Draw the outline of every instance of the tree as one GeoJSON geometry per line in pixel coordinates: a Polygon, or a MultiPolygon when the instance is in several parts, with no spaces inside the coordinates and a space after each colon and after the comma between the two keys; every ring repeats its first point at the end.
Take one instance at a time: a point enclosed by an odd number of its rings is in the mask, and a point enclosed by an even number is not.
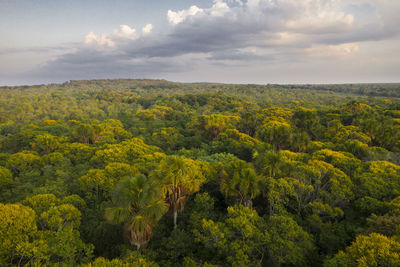
{"type": "Polygon", "coordinates": [[[6,193],[7,191],[11,191],[9,189],[14,183],[13,177],[11,171],[4,167],[0,166],[0,192],[1,194],[0,201],[2,201],[4,195],[4,197],[10,193],[6,193]]]}
{"type": "Polygon", "coordinates": [[[270,177],[264,178],[264,198],[268,201],[269,214],[270,216],[274,215],[276,211],[280,212],[284,211],[284,205],[288,203],[289,197],[293,195],[294,187],[288,180],[281,178],[277,179],[270,177]]]}
{"type": "Polygon", "coordinates": [[[291,144],[290,146],[293,151],[305,152],[310,147],[310,143],[311,143],[309,135],[305,132],[294,132],[291,138],[291,144]]]}
{"type": "Polygon", "coordinates": [[[77,208],[70,204],[63,204],[51,207],[40,215],[39,219],[44,227],[43,230],[38,233],[38,236],[46,243],[49,248],[50,260],[53,262],[62,262],[68,265],[73,265],[79,262],[84,262],[90,259],[93,251],[93,245],[84,243],[81,239],[80,236],[79,228],[81,220],[81,213],[77,208]]]}
{"type": "Polygon", "coordinates": [[[133,176],[138,174],[140,172],[133,166],[125,163],[121,163],[113,162],[115,163],[110,163],[103,169],[93,169],[89,170],[87,174],[79,178],[80,186],[81,190],[87,193],[87,197],[92,199],[96,205],[100,205],[102,201],[110,199],[112,189],[115,185],[122,177],[129,176],[133,176]]]}
{"type": "Polygon", "coordinates": [[[172,127],[168,127],[166,128],[161,128],[160,130],[153,132],[152,137],[151,139],[153,143],[161,148],[165,151],[172,151],[176,150],[180,147],[180,143],[183,138],[183,137],[177,129],[172,127]]]}
{"type": "Polygon", "coordinates": [[[250,161],[252,160],[253,154],[256,147],[261,145],[262,143],[258,140],[249,136],[246,134],[242,133],[235,129],[229,129],[224,132],[220,133],[217,138],[215,138],[211,144],[211,150],[216,153],[225,152],[231,153],[243,160],[250,161]]]}
{"type": "Polygon", "coordinates": [[[230,116],[219,114],[214,114],[210,115],[202,115],[194,118],[188,125],[189,128],[195,130],[199,131],[199,130],[203,132],[203,136],[211,140],[215,138],[223,131],[230,128],[234,128],[234,127],[240,120],[240,116],[230,116]]]}
{"type": "Polygon", "coordinates": [[[268,249],[271,262],[274,266],[281,266],[281,264],[290,264],[297,266],[306,265],[308,255],[313,251],[314,247],[312,240],[312,236],[306,232],[291,218],[287,216],[274,215],[268,218],[267,227],[270,236],[270,240],[268,243],[268,249]]]}
{"type": "Polygon", "coordinates": [[[61,200],[52,194],[40,194],[25,199],[23,203],[31,208],[35,211],[36,221],[38,231],[32,239],[32,242],[24,246],[23,254],[24,258],[34,257],[45,265],[52,263],[63,263],[69,265],[73,265],[79,262],[84,262],[90,259],[94,245],[84,243],[80,237],[79,227],[81,222],[81,212],[72,204],[68,204],[70,202],[82,205],[82,200],[77,196],[73,196],[67,197],[61,200]]]}
{"type": "Polygon", "coordinates": [[[323,149],[313,153],[313,158],[319,160],[327,162],[340,169],[348,175],[352,175],[361,164],[361,161],[353,156],[353,155],[347,152],[343,152],[333,151],[329,149],[323,149]]]}
{"type": "Polygon", "coordinates": [[[112,206],[107,208],[105,212],[105,217],[108,222],[113,224],[124,223],[124,233],[131,245],[136,245],[137,249],[149,242],[152,234],[152,228],[167,210],[166,204],[164,202],[160,190],[156,184],[151,183],[144,175],[140,174],[134,177],[126,177],[119,182],[115,187],[113,191],[112,206]]]}
{"type": "Polygon", "coordinates": [[[15,260],[20,260],[24,251],[18,250],[18,247],[26,247],[30,240],[37,232],[36,219],[35,212],[31,208],[23,206],[19,204],[5,204],[0,203],[0,224],[0,238],[1,242],[0,249],[0,264],[5,266],[9,264],[15,264],[15,260]]]}
{"type": "Polygon", "coordinates": [[[93,125],[83,123],[79,123],[77,126],[76,125],[72,134],[73,138],[81,143],[88,144],[93,144],[101,139],[101,134],[102,130],[101,126],[95,124],[93,125]]]}
{"type": "Polygon", "coordinates": [[[102,257],[97,258],[97,259],[90,263],[86,265],[80,265],[83,267],[129,267],[133,266],[144,267],[158,267],[160,266],[156,263],[152,261],[148,260],[139,253],[140,252],[134,251],[130,251],[129,254],[122,259],[115,259],[109,260],[102,257]]]}
{"type": "Polygon", "coordinates": [[[372,214],[367,220],[368,229],[367,230],[368,233],[374,233],[372,232],[384,234],[385,236],[389,236],[398,235],[400,230],[398,227],[400,224],[400,216],[398,215],[394,215],[386,214],[382,216],[378,216],[374,214],[372,214]]]}
{"type": "Polygon", "coordinates": [[[95,151],[96,150],[92,147],[86,144],[76,143],[64,143],[60,145],[59,151],[66,157],[71,161],[71,163],[76,165],[79,164],[83,164],[89,162],[93,155],[95,151]]]}
{"type": "Polygon", "coordinates": [[[150,154],[154,152],[159,150],[159,148],[145,144],[142,139],[137,138],[133,138],[122,142],[118,144],[110,144],[106,145],[103,149],[97,150],[91,161],[96,164],[100,165],[107,164],[113,162],[127,163],[131,163],[141,157],[147,154],[150,154]]]}
{"type": "Polygon", "coordinates": [[[327,260],[324,264],[325,267],[337,267],[341,266],[345,267],[358,267],[367,266],[371,267],[376,266],[400,266],[400,242],[377,233],[372,233],[368,236],[362,235],[357,236],[356,240],[349,246],[347,247],[345,251],[340,251],[335,255],[333,259],[327,260]]]}
{"type": "Polygon", "coordinates": [[[293,209],[297,211],[297,214],[301,214],[301,213],[306,207],[311,200],[313,196],[314,187],[311,185],[304,184],[304,183],[294,178],[287,178],[286,180],[288,184],[290,184],[293,190],[292,193],[293,199],[294,199],[296,204],[297,204],[293,209]]]}
{"type": "Polygon", "coordinates": [[[301,108],[294,113],[292,119],[295,125],[299,128],[306,131],[311,138],[312,140],[316,140],[320,135],[322,128],[322,127],[320,123],[320,119],[315,109],[309,109],[301,108]]]}
{"type": "Polygon", "coordinates": [[[236,204],[240,204],[252,208],[252,201],[261,191],[261,179],[254,170],[251,165],[241,160],[236,160],[229,163],[224,166],[220,173],[221,181],[220,188],[222,193],[225,195],[226,199],[232,198],[236,199],[236,204]]]}
{"type": "Polygon", "coordinates": [[[388,200],[393,198],[399,195],[400,189],[400,166],[387,161],[371,161],[363,164],[362,169],[355,177],[356,182],[359,187],[359,189],[361,196],[369,196],[381,200],[388,200]]]}
{"type": "Polygon", "coordinates": [[[258,137],[265,142],[272,144],[276,150],[278,150],[289,147],[291,143],[292,135],[293,131],[291,125],[286,121],[281,119],[277,120],[272,119],[268,120],[258,128],[257,133],[258,137]]]}
{"type": "Polygon", "coordinates": [[[255,160],[255,165],[259,171],[261,173],[266,176],[271,177],[277,178],[280,174],[283,163],[283,161],[282,154],[277,152],[271,151],[267,151],[263,153],[258,155],[255,160]]]}
{"type": "Polygon", "coordinates": [[[43,166],[43,162],[41,158],[36,154],[32,151],[21,151],[23,152],[16,153],[10,156],[7,161],[6,166],[8,169],[12,171],[15,175],[19,175],[20,173],[25,172],[36,170],[38,170],[43,166]]]}
{"type": "Polygon", "coordinates": [[[32,144],[32,148],[38,152],[42,154],[47,154],[54,151],[58,148],[59,145],[58,138],[50,134],[43,134],[41,135],[37,135],[34,140],[32,144]]]}
{"type": "Polygon", "coordinates": [[[158,169],[153,173],[153,177],[157,179],[162,185],[163,193],[173,211],[174,217],[174,225],[176,228],[177,220],[177,214],[182,211],[187,200],[188,196],[198,191],[205,180],[204,169],[207,165],[206,163],[178,156],[170,156],[161,162],[158,169]]]}
{"type": "Polygon", "coordinates": [[[350,177],[340,170],[328,163],[317,160],[311,160],[305,165],[298,165],[295,170],[294,177],[307,185],[311,184],[314,188],[311,200],[312,201],[320,199],[333,205],[339,205],[348,202],[354,198],[354,185],[350,177]]]}
{"type": "Polygon", "coordinates": [[[55,195],[51,194],[39,194],[34,196],[26,198],[22,203],[27,206],[31,207],[36,213],[39,216],[44,212],[57,205],[60,204],[60,201],[55,195]]]}
{"type": "Polygon", "coordinates": [[[218,252],[226,257],[226,261],[232,266],[260,266],[265,262],[267,244],[271,241],[269,232],[265,221],[258,215],[256,211],[241,205],[227,208],[228,212],[227,217],[223,222],[215,222],[212,220],[203,219],[201,230],[194,232],[198,240],[202,242],[208,247],[218,248],[218,252]]]}

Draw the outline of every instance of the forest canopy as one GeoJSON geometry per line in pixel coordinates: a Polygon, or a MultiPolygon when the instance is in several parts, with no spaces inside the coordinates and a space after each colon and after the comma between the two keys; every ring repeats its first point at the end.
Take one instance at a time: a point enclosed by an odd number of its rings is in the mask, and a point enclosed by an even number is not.
{"type": "Polygon", "coordinates": [[[400,266],[400,84],[296,85],[251,85],[204,83],[178,83],[161,80],[91,80],[32,86],[0,87],[0,218],[0,266],[31,266],[59,264],[69,266],[367,266],[400,266]]]}

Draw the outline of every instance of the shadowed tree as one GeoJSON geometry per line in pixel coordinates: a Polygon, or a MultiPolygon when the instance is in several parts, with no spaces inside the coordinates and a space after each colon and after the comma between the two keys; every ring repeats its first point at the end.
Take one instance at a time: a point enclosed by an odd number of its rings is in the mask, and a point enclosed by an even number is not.
{"type": "Polygon", "coordinates": [[[134,177],[126,177],[114,187],[112,200],[113,206],[107,208],[105,212],[105,217],[108,222],[113,224],[124,223],[124,233],[126,237],[131,245],[136,245],[137,249],[148,243],[151,237],[153,227],[166,211],[167,207],[162,197],[162,195],[158,187],[150,182],[144,175],[140,174],[134,177]]]}
{"type": "Polygon", "coordinates": [[[201,185],[205,180],[203,172],[206,163],[178,156],[171,156],[162,161],[158,169],[153,174],[162,184],[164,195],[174,213],[174,226],[176,226],[178,212],[182,211],[189,195],[198,191],[201,185]]]}
{"type": "Polygon", "coordinates": [[[260,194],[261,190],[261,178],[257,174],[250,164],[244,161],[240,160],[236,160],[227,164],[224,168],[220,173],[221,178],[220,191],[225,195],[226,199],[230,198],[234,198],[237,202],[236,204],[240,204],[252,209],[252,201],[256,196],[260,194]]]}

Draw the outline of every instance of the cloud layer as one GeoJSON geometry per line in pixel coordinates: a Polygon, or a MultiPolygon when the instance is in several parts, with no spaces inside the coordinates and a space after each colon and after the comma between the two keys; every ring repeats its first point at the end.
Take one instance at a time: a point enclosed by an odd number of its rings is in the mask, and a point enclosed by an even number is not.
{"type": "MultiPolygon", "coordinates": [[[[88,33],[80,45],[76,46],[74,51],[59,56],[32,72],[31,76],[54,77],[61,79],[80,79],[106,77],[179,77],[184,77],[185,73],[191,72],[206,73],[217,68],[226,68],[237,72],[242,71],[244,67],[258,69],[263,67],[273,73],[269,66],[273,64],[282,68],[296,64],[308,64],[312,62],[319,64],[340,64],[349,59],[360,60],[368,57],[368,51],[363,48],[365,44],[375,43],[377,47],[383,46],[388,39],[397,42],[400,29],[400,20],[398,14],[400,10],[400,1],[388,0],[249,0],[245,1],[235,0],[215,0],[210,7],[191,6],[182,10],[168,10],[166,16],[167,26],[159,29],[151,24],[144,25],[139,31],[129,25],[122,25],[110,33],[88,33]]],[[[213,80],[213,75],[204,78],[199,80],[213,80]]],[[[399,63],[393,62],[387,68],[399,63]]]]}

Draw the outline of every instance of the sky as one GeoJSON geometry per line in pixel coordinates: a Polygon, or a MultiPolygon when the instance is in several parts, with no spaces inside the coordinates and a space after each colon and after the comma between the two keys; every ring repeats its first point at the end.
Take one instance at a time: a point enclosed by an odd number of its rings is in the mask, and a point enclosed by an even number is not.
{"type": "Polygon", "coordinates": [[[85,79],[132,78],[166,79],[171,81],[192,82],[254,83],[262,84],[275,83],[285,84],[302,83],[349,83],[400,82],[400,0],[171,0],[154,0],[142,1],[130,0],[0,0],[0,85],[46,84],[85,79]]]}

